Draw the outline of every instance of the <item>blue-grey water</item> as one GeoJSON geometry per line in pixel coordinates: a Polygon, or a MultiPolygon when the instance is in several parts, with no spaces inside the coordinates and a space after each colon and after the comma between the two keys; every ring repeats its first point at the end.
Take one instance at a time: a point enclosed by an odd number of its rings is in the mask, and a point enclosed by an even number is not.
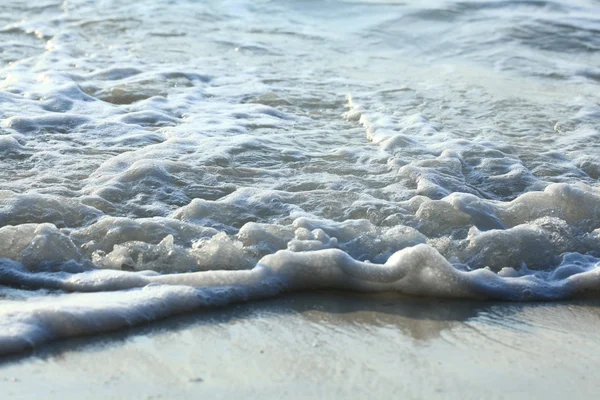
{"type": "Polygon", "coordinates": [[[563,299],[600,291],[600,3],[591,0],[555,1],[287,1],[3,0],[0,11],[0,353],[17,351],[53,339],[117,329],[187,311],[315,288],[402,292],[409,295],[514,300],[563,299]]]}

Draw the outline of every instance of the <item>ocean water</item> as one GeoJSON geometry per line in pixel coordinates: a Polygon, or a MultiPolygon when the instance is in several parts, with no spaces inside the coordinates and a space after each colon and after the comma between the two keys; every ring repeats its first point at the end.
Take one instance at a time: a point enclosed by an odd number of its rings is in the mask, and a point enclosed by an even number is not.
{"type": "Polygon", "coordinates": [[[229,1],[3,0],[0,11],[0,353],[19,351],[54,339],[118,329],[190,311],[275,296],[283,292],[316,289],[340,289],[370,292],[393,291],[411,295],[524,301],[564,299],[600,292],[600,2],[589,0],[534,1],[236,0],[229,1]]]}

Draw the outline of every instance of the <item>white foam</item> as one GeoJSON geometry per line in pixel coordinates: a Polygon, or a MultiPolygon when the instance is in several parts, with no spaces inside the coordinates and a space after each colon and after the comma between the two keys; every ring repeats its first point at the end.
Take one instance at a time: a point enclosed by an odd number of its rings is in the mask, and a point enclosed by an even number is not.
{"type": "Polygon", "coordinates": [[[85,272],[69,276],[37,275],[20,269],[17,264],[6,261],[0,261],[0,277],[4,283],[31,285],[74,291],[100,291],[93,294],[64,294],[53,297],[34,298],[26,302],[16,302],[0,310],[0,324],[5,328],[0,338],[0,353],[16,351],[53,339],[107,331],[138,324],[182,312],[272,296],[282,291],[330,288],[366,291],[396,291],[407,294],[452,297],[480,297],[518,300],[555,299],[588,291],[597,291],[600,283],[600,259],[573,254],[566,255],[554,274],[527,274],[519,277],[515,272],[498,275],[485,268],[469,272],[457,270],[434,249],[423,244],[398,251],[383,265],[356,261],[340,250],[332,249],[297,253],[283,250],[265,257],[250,271],[214,271],[166,275],[100,271],[85,272]]]}

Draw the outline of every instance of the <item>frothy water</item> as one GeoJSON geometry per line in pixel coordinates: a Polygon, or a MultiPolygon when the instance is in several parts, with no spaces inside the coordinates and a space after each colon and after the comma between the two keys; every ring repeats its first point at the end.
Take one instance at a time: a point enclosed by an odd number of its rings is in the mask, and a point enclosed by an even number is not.
{"type": "Polygon", "coordinates": [[[43,1],[35,5],[9,0],[0,5],[0,338],[0,353],[18,351],[49,340],[117,329],[187,311],[273,296],[286,291],[327,288],[363,291],[397,291],[409,295],[514,300],[562,299],[600,290],[600,4],[592,1],[427,1],[416,4],[393,1],[180,1],[43,1]]]}

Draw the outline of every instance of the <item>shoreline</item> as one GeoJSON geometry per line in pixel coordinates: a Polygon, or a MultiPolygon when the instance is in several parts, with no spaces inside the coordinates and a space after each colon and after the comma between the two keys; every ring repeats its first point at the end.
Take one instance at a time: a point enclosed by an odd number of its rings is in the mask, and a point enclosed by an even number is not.
{"type": "Polygon", "coordinates": [[[251,398],[310,397],[380,398],[393,395],[411,398],[528,398],[534,395],[549,398],[589,398],[600,390],[600,385],[588,376],[598,364],[592,355],[600,353],[600,341],[594,334],[600,326],[600,299],[580,299],[567,302],[539,303],[521,303],[413,298],[392,294],[361,294],[341,292],[302,292],[223,308],[178,316],[143,326],[115,332],[54,342],[25,353],[2,357],[0,388],[10,398],[30,398],[38,396],[69,398],[188,398],[192,394],[220,398],[243,397],[251,398]]]}

